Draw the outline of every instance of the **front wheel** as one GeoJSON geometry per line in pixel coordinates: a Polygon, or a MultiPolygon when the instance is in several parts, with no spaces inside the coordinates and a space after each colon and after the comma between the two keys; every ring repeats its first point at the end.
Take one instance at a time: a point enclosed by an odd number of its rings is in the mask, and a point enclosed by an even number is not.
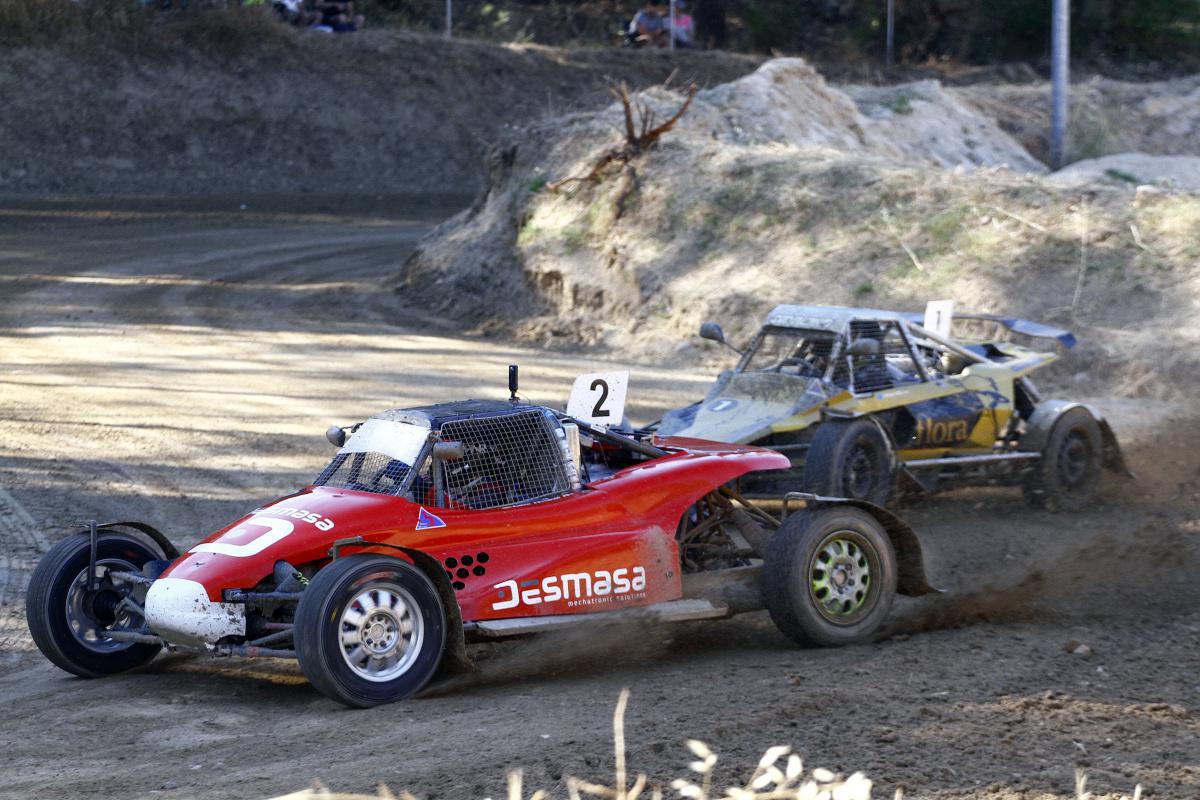
{"type": "Polygon", "coordinates": [[[850,420],[829,420],[819,424],[805,459],[802,483],[803,491],[819,495],[865,500],[879,506],[886,505],[892,493],[895,467],[893,452],[887,437],[876,423],[867,417],[850,420]]]}
{"type": "Polygon", "coordinates": [[[295,641],[300,667],[312,684],[324,694],[347,705],[363,708],[399,700],[418,692],[433,675],[440,661],[446,637],[446,620],[440,596],[432,581],[414,565],[382,555],[360,554],[340,558],[319,571],[300,598],[295,617],[295,641]]]}
{"type": "Polygon", "coordinates": [[[38,649],[55,665],[80,677],[91,678],[123,672],[150,661],[160,650],[160,645],[114,641],[107,634],[112,628],[138,628],[143,621],[134,585],[112,579],[111,572],[140,572],[144,564],[163,557],[147,544],[133,537],[105,532],[97,541],[95,574],[89,582],[90,540],[89,534],[76,534],[58,543],[45,554],[31,575],[26,602],[26,616],[31,635],[38,649]]]}
{"type": "Polygon", "coordinates": [[[845,506],[801,511],[788,517],[769,542],[763,565],[763,596],[772,620],[782,632],[804,645],[837,646],[866,641],[882,625],[890,610],[897,586],[897,570],[893,546],[881,524],[869,514],[857,508],[845,506]]]}

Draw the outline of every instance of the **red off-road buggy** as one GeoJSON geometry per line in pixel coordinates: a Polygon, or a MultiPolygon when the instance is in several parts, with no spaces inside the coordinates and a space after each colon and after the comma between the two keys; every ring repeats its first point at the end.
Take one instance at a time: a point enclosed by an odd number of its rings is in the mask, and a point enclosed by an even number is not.
{"type": "Polygon", "coordinates": [[[883,622],[896,592],[917,596],[928,591],[918,539],[898,517],[864,502],[796,496],[783,523],[743,501],[731,485],[748,472],[788,468],[788,458],[766,449],[682,439],[648,440],[614,433],[546,408],[516,402],[475,400],[380,413],[347,430],[329,430],[340,451],[309,487],[249,513],[181,555],[159,531],[140,523],[97,524],[60,542],[47,553],[32,576],[26,609],[36,646],[60,668],[87,678],[116,673],[147,663],[164,648],[229,655],[293,657],[320,692],[354,707],[403,699],[422,688],[439,667],[466,664],[466,643],[635,613],[666,620],[717,618],[765,607],[782,631],[803,643],[835,646],[865,639],[883,622]]]}

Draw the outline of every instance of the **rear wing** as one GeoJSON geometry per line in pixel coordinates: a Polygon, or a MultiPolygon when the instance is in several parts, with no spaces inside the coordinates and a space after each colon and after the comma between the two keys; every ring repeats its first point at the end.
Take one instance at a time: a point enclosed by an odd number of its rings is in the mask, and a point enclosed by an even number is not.
{"type": "Polygon", "coordinates": [[[1015,317],[1001,315],[960,313],[956,312],[954,316],[954,322],[962,321],[987,324],[992,324],[1016,333],[1035,338],[1052,339],[1067,349],[1073,348],[1077,342],[1076,338],[1072,332],[1035,322],[1015,317]]]}

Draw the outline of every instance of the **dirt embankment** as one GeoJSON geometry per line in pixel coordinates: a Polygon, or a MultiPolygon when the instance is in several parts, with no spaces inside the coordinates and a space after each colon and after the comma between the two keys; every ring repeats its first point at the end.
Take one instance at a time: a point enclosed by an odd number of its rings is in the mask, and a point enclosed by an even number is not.
{"type": "MultiPolygon", "coordinates": [[[[657,148],[635,160],[636,182],[613,168],[597,182],[583,181],[549,192],[546,182],[583,174],[619,138],[620,106],[533,126],[492,155],[491,185],[484,201],[436,229],[407,264],[398,292],[421,299],[475,328],[550,345],[593,346],[658,360],[690,361],[715,350],[688,344],[701,320],[718,319],[737,342],[745,339],[771,305],[787,301],[920,309],[928,298],[951,297],[960,308],[1020,315],[1076,329],[1083,343],[1059,364],[1056,380],[1073,391],[1174,398],[1200,388],[1194,318],[1200,298],[1200,196],[1168,187],[1137,187],[1139,176],[1073,182],[1051,175],[1020,143],[956,91],[928,82],[886,88],[832,87],[800,60],[781,59],[734,83],[700,92],[688,112],[657,148]]],[[[643,98],[662,120],[683,102],[681,94],[656,89],[643,98]]]]}
{"type": "Polygon", "coordinates": [[[368,31],[348,37],[313,33],[271,37],[262,44],[217,53],[202,47],[139,54],[127,48],[92,47],[82,52],[51,48],[6,49],[0,53],[0,140],[6,144],[0,163],[0,193],[135,195],[325,192],[402,194],[474,191],[482,178],[482,156],[490,143],[511,134],[512,128],[604,102],[610,81],[626,81],[636,87],[662,83],[670,74],[708,86],[735,78],[755,68],[757,59],[719,53],[677,53],[619,50],[577,50],[494,44],[391,31],[368,31]]]}

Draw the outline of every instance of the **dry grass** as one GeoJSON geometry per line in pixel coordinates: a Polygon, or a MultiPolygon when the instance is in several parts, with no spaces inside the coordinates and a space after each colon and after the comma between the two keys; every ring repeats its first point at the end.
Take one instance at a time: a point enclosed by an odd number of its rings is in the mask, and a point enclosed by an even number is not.
{"type": "Polygon", "coordinates": [[[236,6],[225,8],[194,8],[186,12],[159,12],[154,4],[145,5],[137,0],[3,0],[0,4],[0,45],[13,48],[68,47],[80,52],[98,49],[113,49],[128,53],[162,55],[178,52],[179,46],[188,46],[204,52],[226,55],[271,45],[289,45],[295,42],[295,30],[279,22],[268,5],[236,6]]]}
{"type": "Polygon", "coordinates": [[[75,42],[89,36],[117,37],[128,40],[136,40],[145,34],[149,27],[150,15],[133,3],[122,0],[110,0],[85,5],[67,0],[5,0],[0,5],[0,43],[10,47],[42,46],[58,42],[75,42]]]}
{"type": "MultiPolygon", "coordinates": [[[[718,757],[706,743],[692,738],[686,744],[694,759],[688,766],[691,775],[666,782],[657,781],[640,772],[630,781],[625,751],[624,716],[629,697],[629,689],[620,693],[613,718],[614,744],[614,776],[612,785],[591,782],[568,775],[564,779],[568,800],[599,798],[607,800],[662,800],[667,796],[693,800],[872,800],[872,781],[858,771],[848,777],[820,768],[806,772],[802,759],[786,745],[768,747],[746,783],[716,790],[713,785],[713,773],[718,757]]],[[[309,789],[279,797],[273,800],[418,800],[406,790],[397,795],[381,783],[375,795],[334,793],[318,781],[309,789]]],[[[508,774],[506,800],[550,800],[552,794],[546,789],[526,790],[521,769],[508,774]]],[[[1087,790],[1087,773],[1077,768],[1073,800],[1103,800],[1087,790]]],[[[1142,787],[1138,784],[1132,796],[1122,795],[1111,800],[1142,800],[1142,787]]],[[[894,800],[904,800],[904,792],[897,789],[894,800]]]]}

